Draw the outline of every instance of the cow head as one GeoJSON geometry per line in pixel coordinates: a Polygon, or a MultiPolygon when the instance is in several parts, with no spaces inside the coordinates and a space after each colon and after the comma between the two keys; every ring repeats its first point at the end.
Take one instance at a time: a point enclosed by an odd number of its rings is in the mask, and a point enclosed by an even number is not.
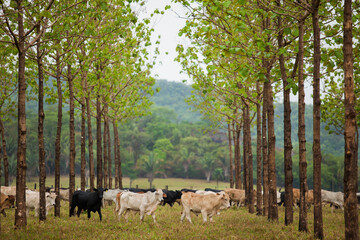
{"type": "Polygon", "coordinates": [[[221,200],[222,203],[220,209],[223,209],[230,208],[231,204],[230,206],[230,198],[228,194],[224,192],[220,192],[221,200]]]}
{"type": "Polygon", "coordinates": [[[102,199],[103,197],[104,190],[105,191],[107,191],[107,189],[104,189],[100,187],[101,188],[95,189],[94,187],[94,191],[97,192],[99,198],[102,199]]]}
{"type": "Polygon", "coordinates": [[[6,197],[1,196],[4,198],[2,198],[3,202],[2,203],[2,207],[3,209],[10,208],[14,208],[15,197],[12,195],[10,195],[6,196],[5,194],[6,197]]]}
{"type": "Polygon", "coordinates": [[[165,195],[166,198],[166,194],[163,193],[162,189],[158,189],[155,191],[155,195],[157,199],[159,202],[163,201],[163,196],[165,195]]]}
{"type": "Polygon", "coordinates": [[[177,190],[176,191],[176,196],[175,194],[176,199],[181,199],[182,193],[181,191],[177,190]]]}
{"type": "Polygon", "coordinates": [[[55,204],[55,200],[57,196],[55,193],[46,193],[45,195],[46,201],[46,205],[51,206],[55,206],[56,202],[55,204]]]}

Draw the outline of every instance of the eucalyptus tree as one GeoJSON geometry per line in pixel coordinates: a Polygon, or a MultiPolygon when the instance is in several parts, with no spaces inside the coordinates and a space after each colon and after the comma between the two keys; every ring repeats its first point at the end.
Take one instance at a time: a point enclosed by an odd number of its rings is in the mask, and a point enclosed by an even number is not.
{"type": "Polygon", "coordinates": [[[25,110],[26,98],[26,83],[25,74],[26,52],[35,44],[37,40],[41,38],[45,31],[45,27],[37,33],[34,31],[38,25],[44,25],[44,24],[49,16],[49,12],[54,2],[53,0],[42,2],[34,2],[30,5],[25,2],[20,0],[15,2],[9,2],[1,1],[1,30],[3,33],[1,41],[16,46],[18,54],[18,149],[17,154],[16,205],[17,205],[15,213],[15,228],[22,228],[27,225],[27,221],[25,212],[26,208],[25,204],[26,168],[26,114],[25,110]]]}
{"type": "Polygon", "coordinates": [[[8,121],[9,117],[14,116],[16,108],[16,101],[12,96],[16,93],[17,89],[17,84],[15,80],[17,75],[15,55],[17,50],[12,46],[7,44],[0,41],[0,139],[1,137],[0,146],[0,164],[3,158],[3,162],[4,170],[3,168],[4,178],[4,185],[7,186],[9,185],[9,166],[8,157],[6,149],[7,148],[5,134],[5,130],[3,122],[8,121]]]}
{"type": "Polygon", "coordinates": [[[354,66],[353,58],[352,33],[352,0],[344,0],[344,22],[343,26],[344,36],[343,50],[344,58],[344,81],[345,89],[344,93],[345,97],[345,130],[344,134],[345,138],[345,156],[344,179],[344,201],[345,233],[345,239],[358,239],[359,237],[358,215],[357,206],[357,200],[356,196],[358,185],[357,179],[358,177],[358,139],[356,115],[355,107],[354,80],[353,70],[354,66]]]}

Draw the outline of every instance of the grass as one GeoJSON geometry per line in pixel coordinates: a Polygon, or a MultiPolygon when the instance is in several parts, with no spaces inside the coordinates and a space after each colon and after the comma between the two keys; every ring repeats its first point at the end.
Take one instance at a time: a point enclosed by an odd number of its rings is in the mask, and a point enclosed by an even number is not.
{"type": "MultiPolygon", "coordinates": [[[[14,209],[8,209],[6,218],[1,215],[1,228],[0,239],[75,239],[79,240],[84,239],[313,239],[313,215],[311,211],[308,212],[308,233],[298,233],[298,208],[294,213],[294,224],[290,226],[284,226],[284,207],[279,207],[279,223],[269,222],[266,217],[249,214],[246,208],[231,208],[221,212],[221,216],[214,216],[214,223],[203,223],[201,216],[192,215],[193,225],[188,223],[186,219],[180,224],[181,207],[176,204],[172,208],[167,205],[164,207],[160,205],[156,211],[157,224],[153,223],[151,216],[145,216],[145,223],[140,223],[139,215],[130,214],[128,223],[122,218],[119,222],[113,212],[114,205],[105,207],[102,211],[104,220],[100,222],[97,213],[92,213],[89,221],[84,213],[79,217],[68,217],[68,202],[62,202],[61,217],[56,219],[51,211],[45,223],[40,223],[34,216],[34,211],[30,211],[27,227],[23,230],[14,230],[14,209]]],[[[345,229],[343,211],[337,209],[332,215],[329,207],[323,207],[323,214],[325,239],[344,239],[344,233],[345,229]]],[[[159,188],[163,188],[166,184],[171,189],[180,189],[184,187],[191,187],[201,189],[216,186],[216,182],[206,183],[206,181],[185,179],[156,179],[154,185],[159,188]]],[[[139,187],[148,187],[147,179],[137,179],[136,181],[139,187]]],[[[219,188],[227,187],[226,183],[219,184],[219,188]]]]}

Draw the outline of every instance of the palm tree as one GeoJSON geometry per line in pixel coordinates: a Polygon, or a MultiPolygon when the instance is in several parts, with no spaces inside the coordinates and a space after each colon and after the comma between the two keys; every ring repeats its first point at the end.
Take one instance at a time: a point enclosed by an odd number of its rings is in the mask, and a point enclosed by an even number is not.
{"type": "Polygon", "coordinates": [[[158,169],[162,166],[160,166],[160,161],[154,153],[155,152],[151,152],[148,159],[145,160],[143,164],[144,168],[144,169],[147,173],[148,180],[150,184],[150,188],[152,188],[152,183],[156,175],[157,174],[161,174],[165,175],[166,174],[162,171],[158,169]]]}
{"type": "Polygon", "coordinates": [[[205,173],[207,182],[210,182],[212,171],[213,173],[215,160],[212,153],[208,152],[207,153],[206,152],[202,158],[200,158],[200,163],[202,166],[205,173]]]}

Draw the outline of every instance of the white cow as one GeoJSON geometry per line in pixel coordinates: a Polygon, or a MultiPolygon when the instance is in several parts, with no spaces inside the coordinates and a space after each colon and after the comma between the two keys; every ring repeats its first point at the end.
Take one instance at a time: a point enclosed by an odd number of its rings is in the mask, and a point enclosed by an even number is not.
{"type": "Polygon", "coordinates": [[[344,194],[341,192],[334,192],[325,190],[321,190],[321,198],[323,203],[328,203],[332,204],[332,213],[333,211],[334,206],[341,207],[339,208],[344,209],[344,194]]]}
{"type": "Polygon", "coordinates": [[[230,206],[230,199],[227,193],[218,193],[215,195],[210,194],[208,195],[201,195],[194,193],[189,192],[187,193],[183,193],[181,199],[183,209],[181,217],[181,222],[186,217],[190,223],[192,223],[190,215],[191,210],[196,214],[201,213],[203,217],[203,221],[206,222],[207,220],[207,215],[212,223],[212,218],[220,209],[229,208],[230,206]]]}
{"type": "MultiPolygon", "coordinates": [[[[103,195],[102,204],[104,208],[105,204],[105,200],[109,201],[113,201],[115,204],[115,209],[117,205],[117,202],[116,197],[119,192],[123,192],[126,190],[116,189],[109,189],[106,191],[104,191],[103,195]]],[[[115,211],[117,211],[116,208],[115,211]]]]}
{"type": "Polygon", "coordinates": [[[1,186],[1,192],[6,195],[11,195],[16,196],[16,186],[1,186]]]}
{"type": "Polygon", "coordinates": [[[120,197],[120,209],[118,215],[118,219],[120,220],[121,215],[125,212],[124,218],[128,221],[128,212],[131,210],[140,212],[140,219],[142,222],[144,218],[144,214],[152,215],[154,223],[156,223],[155,211],[157,207],[163,199],[163,197],[166,197],[161,189],[158,189],[154,192],[147,192],[142,194],[130,192],[123,192],[120,197]]]}
{"type": "MultiPolygon", "coordinates": [[[[26,213],[28,217],[29,211],[31,209],[35,209],[35,217],[39,215],[40,207],[40,193],[38,192],[33,191],[29,190],[26,190],[26,213]]],[[[45,194],[46,206],[46,215],[48,215],[48,212],[52,206],[55,206],[56,193],[50,193],[46,192],[45,194]]]]}

